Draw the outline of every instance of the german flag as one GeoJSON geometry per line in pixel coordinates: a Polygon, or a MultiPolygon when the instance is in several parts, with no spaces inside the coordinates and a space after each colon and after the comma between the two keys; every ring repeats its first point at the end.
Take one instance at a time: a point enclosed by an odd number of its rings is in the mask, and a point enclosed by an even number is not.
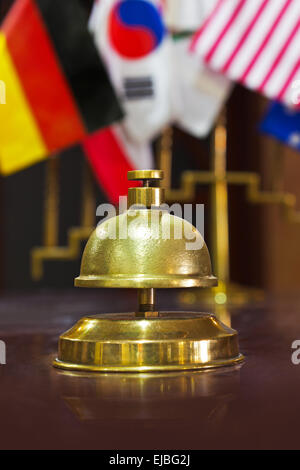
{"type": "Polygon", "coordinates": [[[89,134],[122,118],[122,113],[106,72],[87,28],[88,19],[78,0],[16,0],[5,20],[0,31],[0,79],[6,89],[6,104],[0,104],[0,173],[8,175],[46,158],[52,153],[83,140],[89,134]]]}
{"type": "Polygon", "coordinates": [[[128,180],[124,176],[129,171],[137,169],[146,169],[153,168],[153,154],[150,145],[130,140],[122,125],[117,124],[94,133],[86,138],[82,143],[82,149],[86,158],[89,162],[97,181],[108,197],[113,204],[118,204],[120,196],[127,196],[128,188],[134,186],[139,186],[139,184],[128,180]],[[112,179],[111,175],[114,175],[112,179]]]}

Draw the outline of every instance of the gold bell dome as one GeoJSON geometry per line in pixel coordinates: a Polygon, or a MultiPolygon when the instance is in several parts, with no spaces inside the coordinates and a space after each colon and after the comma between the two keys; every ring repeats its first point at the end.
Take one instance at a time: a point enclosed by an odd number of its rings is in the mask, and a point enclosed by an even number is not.
{"type": "Polygon", "coordinates": [[[123,214],[105,221],[92,234],[83,253],[80,276],[74,281],[77,287],[153,288],[200,287],[210,287],[217,285],[217,280],[212,274],[210,256],[202,235],[188,222],[170,214],[165,210],[158,210],[154,219],[152,209],[135,209],[127,211],[123,214]],[[189,244],[196,249],[186,249],[189,244]],[[123,237],[119,235],[123,230],[123,237]],[[188,238],[183,234],[189,234],[188,238]]]}

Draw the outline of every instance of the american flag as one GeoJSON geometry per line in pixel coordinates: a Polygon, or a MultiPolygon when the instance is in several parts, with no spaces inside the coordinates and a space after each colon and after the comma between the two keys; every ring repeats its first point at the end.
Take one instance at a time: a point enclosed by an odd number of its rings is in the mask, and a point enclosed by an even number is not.
{"type": "Polygon", "coordinates": [[[260,92],[269,98],[284,102],[291,106],[299,106],[299,94],[300,64],[300,0],[218,0],[217,4],[192,41],[191,50],[200,56],[210,68],[224,74],[232,80],[240,82],[249,88],[260,92]]]}

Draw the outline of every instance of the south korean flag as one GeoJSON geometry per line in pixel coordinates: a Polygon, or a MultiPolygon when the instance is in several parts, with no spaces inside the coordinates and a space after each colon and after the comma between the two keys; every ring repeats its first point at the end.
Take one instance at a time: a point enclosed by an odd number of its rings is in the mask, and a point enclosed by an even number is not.
{"type": "Polygon", "coordinates": [[[153,0],[99,0],[95,5],[90,20],[90,29],[94,36],[96,44],[108,68],[111,79],[126,114],[123,124],[129,135],[138,142],[146,142],[159,134],[162,128],[168,124],[172,118],[172,99],[171,46],[171,41],[163,21],[160,6],[161,2],[153,0]]]}

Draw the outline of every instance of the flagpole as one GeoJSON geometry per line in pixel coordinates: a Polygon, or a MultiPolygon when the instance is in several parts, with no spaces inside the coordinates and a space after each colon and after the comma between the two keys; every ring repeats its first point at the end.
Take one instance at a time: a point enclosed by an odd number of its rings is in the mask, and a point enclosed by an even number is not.
{"type": "Polygon", "coordinates": [[[81,228],[90,228],[94,227],[95,223],[96,206],[94,182],[90,168],[87,162],[85,160],[83,163],[83,174],[82,197],[81,220],[81,228]]]}
{"type": "Polygon", "coordinates": [[[211,188],[212,218],[212,255],[214,271],[220,281],[217,291],[222,294],[226,295],[226,285],[230,282],[229,239],[228,204],[228,187],[226,179],[227,163],[227,137],[226,120],[225,115],[221,115],[213,136],[213,148],[211,154],[211,168],[215,177],[215,181],[211,188]]]}
{"type": "Polygon", "coordinates": [[[59,222],[58,218],[59,200],[59,158],[55,155],[50,157],[46,164],[45,198],[44,203],[44,247],[53,247],[58,245],[58,238],[59,222]]]}
{"type": "Polygon", "coordinates": [[[162,182],[162,186],[166,189],[171,189],[172,173],[172,159],[173,135],[173,131],[172,127],[167,127],[163,132],[161,136],[159,144],[158,161],[158,166],[164,173],[164,178],[162,182]]]}

